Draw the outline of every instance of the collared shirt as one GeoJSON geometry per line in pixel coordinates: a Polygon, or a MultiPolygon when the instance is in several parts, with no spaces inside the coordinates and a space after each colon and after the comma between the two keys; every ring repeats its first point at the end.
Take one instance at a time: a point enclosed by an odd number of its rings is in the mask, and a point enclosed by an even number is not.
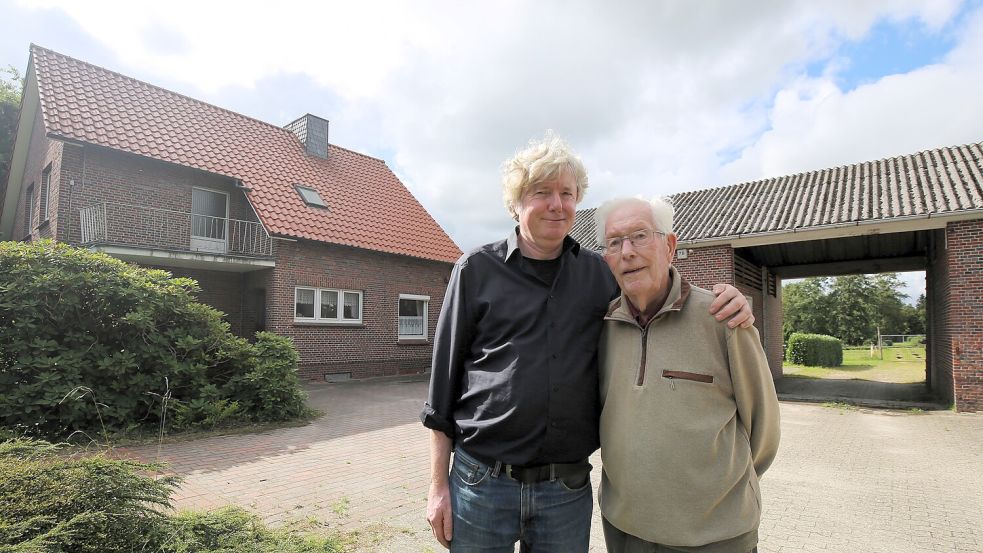
{"type": "Polygon", "coordinates": [[[506,240],[486,245],[462,257],[453,269],[436,329],[429,397],[420,418],[426,427],[444,432],[472,455],[515,465],[574,462],[584,459],[599,447],[598,424],[599,411],[597,345],[608,303],[618,294],[617,284],[600,255],[584,249],[569,236],[564,240],[557,273],[551,284],[543,281],[519,252],[517,229],[506,240]]]}
{"type": "MultiPolygon", "coordinates": [[[[630,314],[638,323],[642,328],[646,327],[651,320],[660,312],[663,306],[658,305],[653,301],[643,313],[638,309],[626,295],[625,297],[626,305],[630,314]]],[[[672,271],[670,271],[670,276],[668,285],[671,290],[673,281],[672,271]]],[[[688,285],[684,282],[686,288],[686,295],[688,295],[688,285]]],[[[686,301],[684,296],[683,301],[686,301]]]]}

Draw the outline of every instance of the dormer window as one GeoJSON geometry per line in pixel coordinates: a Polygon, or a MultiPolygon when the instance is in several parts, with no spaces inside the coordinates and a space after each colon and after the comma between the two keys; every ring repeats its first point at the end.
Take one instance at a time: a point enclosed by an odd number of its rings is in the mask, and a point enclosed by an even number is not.
{"type": "Polygon", "coordinates": [[[295,185],[296,188],[302,199],[307,205],[315,207],[325,208],[329,207],[324,202],[317,191],[313,188],[300,185],[295,185]]]}

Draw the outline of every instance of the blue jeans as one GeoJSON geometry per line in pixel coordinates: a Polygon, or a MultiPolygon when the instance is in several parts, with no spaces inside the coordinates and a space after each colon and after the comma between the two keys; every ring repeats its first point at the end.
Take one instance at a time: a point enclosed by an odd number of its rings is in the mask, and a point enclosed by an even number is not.
{"type": "Polygon", "coordinates": [[[520,541],[520,552],[539,553],[575,553],[588,551],[593,500],[589,472],[584,482],[567,482],[559,478],[528,484],[511,479],[502,472],[495,474],[494,468],[458,449],[455,453],[450,476],[450,488],[453,516],[453,531],[450,549],[452,553],[514,553],[514,543],[520,541]]]}

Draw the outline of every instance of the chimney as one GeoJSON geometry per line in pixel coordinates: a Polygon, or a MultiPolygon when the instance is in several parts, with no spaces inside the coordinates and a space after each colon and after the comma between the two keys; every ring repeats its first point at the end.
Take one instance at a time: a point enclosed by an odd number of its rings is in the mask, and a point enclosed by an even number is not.
{"type": "Polygon", "coordinates": [[[328,156],[328,120],[309,114],[307,114],[284,126],[284,128],[294,133],[305,146],[307,153],[326,160],[328,156]]]}

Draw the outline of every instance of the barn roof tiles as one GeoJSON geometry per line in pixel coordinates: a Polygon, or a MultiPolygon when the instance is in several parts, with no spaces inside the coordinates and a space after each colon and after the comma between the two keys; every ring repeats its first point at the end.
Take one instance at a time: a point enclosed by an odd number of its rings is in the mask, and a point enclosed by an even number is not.
{"type": "MultiPolygon", "coordinates": [[[[692,242],[744,237],[774,232],[787,232],[843,225],[951,215],[983,209],[983,142],[940,148],[878,160],[715,188],[681,193],[671,197],[676,210],[674,228],[681,241],[692,242]]],[[[586,209],[579,211],[572,234],[588,247],[595,247],[593,209],[586,209]]]]}

